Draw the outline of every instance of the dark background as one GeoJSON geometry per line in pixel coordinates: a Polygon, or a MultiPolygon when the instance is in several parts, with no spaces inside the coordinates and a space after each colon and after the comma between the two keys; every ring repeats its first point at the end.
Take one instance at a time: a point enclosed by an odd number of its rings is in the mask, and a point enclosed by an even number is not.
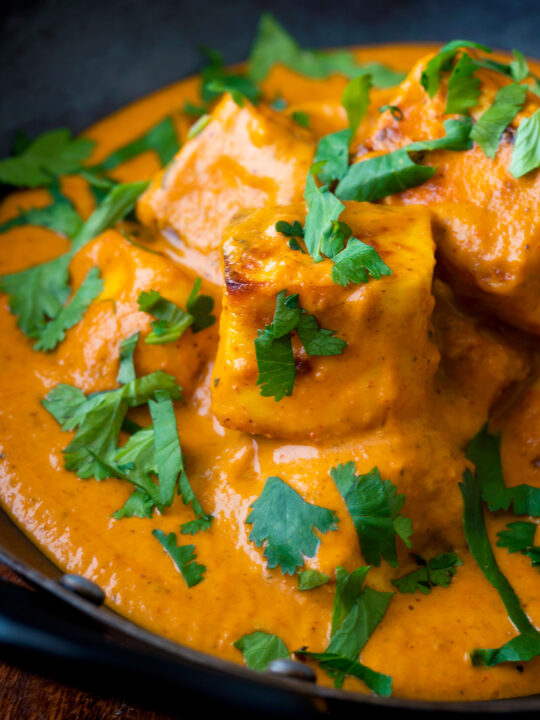
{"type": "Polygon", "coordinates": [[[8,152],[15,130],[21,128],[33,135],[63,124],[77,131],[128,102],[197,70],[200,62],[197,46],[204,42],[221,50],[229,63],[246,59],[260,13],[270,8],[283,25],[305,46],[320,47],[395,41],[444,41],[457,37],[477,40],[501,48],[518,48],[531,55],[540,56],[540,0],[276,0],[270,3],[250,0],[42,0],[3,0],[0,12],[0,157],[8,152]]]}

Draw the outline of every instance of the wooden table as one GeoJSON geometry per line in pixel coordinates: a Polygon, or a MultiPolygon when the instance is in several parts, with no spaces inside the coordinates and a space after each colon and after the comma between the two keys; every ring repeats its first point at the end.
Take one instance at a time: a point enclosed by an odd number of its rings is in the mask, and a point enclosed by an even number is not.
{"type": "MultiPolygon", "coordinates": [[[[77,689],[21,670],[0,660],[0,720],[173,720],[173,716],[143,709],[118,699],[102,696],[77,689]]],[[[4,566],[0,564],[0,577],[20,584],[24,584],[4,566]]]]}

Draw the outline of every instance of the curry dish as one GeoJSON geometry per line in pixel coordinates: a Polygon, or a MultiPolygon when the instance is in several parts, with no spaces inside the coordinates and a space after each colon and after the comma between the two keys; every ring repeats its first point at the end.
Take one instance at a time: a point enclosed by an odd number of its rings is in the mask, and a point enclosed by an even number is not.
{"type": "Polygon", "coordinates": [[[286,656],[313,667],[321,684],[399,697],[442,700],[492,699],[540,693],[540,536],[534,541],[540,510],[540,83],[540,64],[461,40],[441,47],[392,45],[322,53],[303,49],[269,16],[264,15],[248,66],[227,70],[216,51],[208,51],[202,72],[121,110],[75,138],[65,129],[33,139],[18,135],[12,156],[0,162],[0,181],[13,190],[0,205],[0,272],[2,276],[0,415],[2,505],[23,530],[60,568],[89,577],[104,589],[109,606],[157,634],[263,672],[274,659],[286,656]]]}

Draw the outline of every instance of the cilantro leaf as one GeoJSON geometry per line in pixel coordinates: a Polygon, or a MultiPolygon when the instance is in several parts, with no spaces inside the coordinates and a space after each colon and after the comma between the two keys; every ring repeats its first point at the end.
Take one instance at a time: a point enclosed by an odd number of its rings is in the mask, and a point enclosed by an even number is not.
{"type": "Polygon", "coordinates": [[[89,271],[84,280],[69,302],[61,308],[57,315],[46,325],[37,342],[34,346],[34,350],[50,351],[65,338],[65,332],[79,322],[92,301],[100,294],[103,288],[103,281],[97,267],[93,267],[89,271]]]}
{"type": "Polygon", "coordinates": [[[404,495],[398,495],[395,486],[388,480],[383,481],[376,467],[364,475],[355,475],[355,464],[351,461],[344,465],[340,464],[329,471],[344,499],[356,529],[363,556],[369,564],[379,566],[382,558],[395,567],[397,566],[396,533],[409,548],[412,531],[412,522],[399,514],[406,499],[404,495]]]}
{"type": "Polygon", "coordinates": [[[186,522],[181,525],[181,534],[189,534],[191,535],[208,530],[211,526],[213,516],[204,515],[204,516],[199,517],[194,520],[186,522]]]}
{"type": "Polygon", "coordinates": [[[291,116],[292,120],[302,127],[309,128],[310,124],[310,117],[306,112],[302,111],[294,111],[291,116]]]}
{"type": "Polygon", "coordinates": [[[122,508],[113,513],[112,517],[117,520],[127,517],[151,518],[153,513],[154,505],[153,499],[143,491],[141,489],[137,488],[128,499],[122,508]]]}
{"type": "Polygon", "coordinates": [[[207,126],[211,119],[210,113],[209,115],[208,113],[201,116],[190,128],[187,135],[187,139],[191,139],[197,136],[207,126]]]}
{"type": "Polygon", "coordinates": [[[314,164],[325,163],[317,174],[320,179],[323,183],[330,183],[335,180],[339,180],[346,174],[349,164],[349,145],[351,137],[351,129],[345,129],[324,136],[319,140],[314,158],[314,164]]]}
{"type": "Polygon", "coordinates": [[[345,341],[335,336],[334,332],[320,327],[315,317],[306,313],[304,309],[300,307],[297,293],[287,297],[285,289],[276,296],[276,306],[273,322],[258,332],[258,336],[254,342],[256,359],[259,373],[256,383],[261,386],[260,394],[265,397],[274,397],[276,401],[291,395],[294,386],[296,370],[290,332],[296,330],[307,354],[325,356],[341,354],[347,345],[345,341]]]}
{"type": "Polygon", "coordinates": [[[536,523],[521,521],[507,524],[507,530],[499,532],[497,546],[502,547],[506,547],[510,553],[514,553],[519,552],[529,558],[533,567],[538,567],[540,570],[540,547],[534,545],[534,541],[537,528],[536,523]]]}
{"type": "Polygon", "coordinates": [[[537,168],[540,167],[540,108],[533,115],[522,120],[519,126],[516,134],[514,147],[509,171],[514,177],[519,178],[537,168]]]}
{"type": "Polygon", "coordinates": [[[336,193],[339,199],[372,202],[413,187],[420,185],[430,179],[438,168],[417,164],[409,157],[409,153],[439,150],[468,150],[473,146],[470,137],[472,122],[468,116],[459,120],[449,119],[444,124],[446,133],[444,137],[433,140],[416,142],[395,151],[368,159],[351,165],[337,186],[336,193]]]}
{"type": "Polygon", "coordinates": [[[296,327],[297,332],[306,352],[310,356],[330,356],[342,354],[347,345],[346,341],[336,336],[334,331],[321,328],[314,316],[303,313],[300,317],[296,327]]]}
{"type": "Polygon", "coordinates": [[[330,578],[323,573],[313,569],[309,569],[298,573],[298,587],[299,591],[305,591],[317,588],[329,582],[330,578]]]}
{"type": "Polygon", "coordinates": [[[91,140],[80,138],[74,139],[68,129],[61,128],[43,134],[34,140],[20,153],[16,156],[0,160],[0,183],[21,187],[34,187],[51,184],[54,180],[62,175],[77,172],[86,158],[90,155],[95,143],[91,140]]]}
{"type": "Polygon", "coordinates": [[[536,630],[523,610],[518,597],[496,562],[486,529],[482,503],[482,486],[477,473],[473,474],[467,468],[463,475],[463,481],[460,485],[464,503],[464,525],[466,540],[474,558],[485,577],[497,591],[508,613],[509,618],[519,634],[514,638],[497,649],[476,649],[471,654],[473,665],[484,665],[491,667],[504,662],[525,662],[540,654],[540,633],[536,630]]]}
{"type": "Polygon", "coordinates": [[[264,671],[272,661],[281,658],[289,658],[289,652],[281,639],[277,636],[261,631],[257,631],[245,635],[233,643],[234,647],[241,651],[247,666],[255,670],[264,671]]]}
{"type": "Polygon", "coordinates": [[[134,353],[140,334],[138,331],[130,336],[121,341],[119,349],[119,368],[117,376],[117,382],[123,385],[135,380],[136,376],[133,358],[134,353]]]}
{"type": "Polygon", "coordinates": [[[357,63],[352,53],[345,51],[318,51],[302,49],[290,35],[284,30],[270,13],[266,12],[262,14],[255,42],[252,48],[249,61],[249,74],[253,81],[260,82],[265,78],[275,64],[281,64],[309,77],[323,79],[332,74],[339,73],[351,77],[369,73],[377,87],[391,87],[401,82],[406,74],[397,72],[379,63],[374,62],[363,65],[357,63]]]}
{"type": "Polygon", "coordinates": [[[131,211],[137,198],[149,183],[138,182],[115,186],[105,199],[82,226],[73,239],[71,250],[55,259],[20,272],[2,276],[0,283],[0,289],[10,295],[9,303],[11,312],[18,316],[18,325],[27,336],[39,339],[44,331],[48,322],[56,318],[70,294],[68,268],[73,255],[88,242],[105,230],[115,224],[131,211]]]}
{"type": "Polygon", "coordinates": [[[258,330],[258,336],[254,342],[257,365],[259,374],[256,383],[260,386],[260,394],[264,397],[274,397],[276,401],[280,401],[283,397],[292,395],[296,373],[295,363],[290,335],[285,335],[275,340],[273,334],[272,326],[267,326],[262,330],[258,330]]]}
{"type": "MultiPolygon", "coordinates": [[[[99,480],[105,479],[109,474],[102,461],[109,462],[114,461],[117,449],[117,441],[124,419],[129,408],[146,403],[158,390],[164,390],[177,399],[182,395],[173,378],[161,371],[157,371],[141,378],[137,378],[116,390],[106,391],[90,395],[82,401],[83,394],[75,388],[62,384],[51,390],[42,403],[61,425],[63,430],[77,430],[74,438],[64,450],[65,464],[66,469],[74,471],[83,479],[94,477],[99,480]]],[[[132,442],[140,433],[136,433],[128,442],[132,442]]]]}
{"type": "Polygon", "coordinates": [[[201,70],[201,97],[205,103],[210,103],[225,92],[229,92],[236,103],[242,107],[245,97],[255,105],[260,98],[260,90],[250,77],[227,72],[222,56],[217,50],[203,46],[199,48],[208,60],[201,70]]]}
{"type": "Polygon", "coordinates": [[[361,75],[351,80],[345,88],[342,95],[342,104],[346,111],[351,135],[351,137],[354,137],[359,126],[368,111],[370,99],[369,95],[372,84],[370,75],[361,75]]]}
{"type": "Polygon", "coordinates": [[[289,237],[304,238],[304,229],[302,225],[296,220],[291,224],[285,221],[278,221],[275,226],[276,231],[281,233],[289,237]]]}
{"type": "Polygon", "coordinates": [[[323,254],[332,257],[342,249],[342,244],[336,243],[333,223],[338,220],[345,207],[335,195],[326,186],[318,187],[310,170],[307,177],[304,195],[308,208],[308,213],[306,217],[304,232],[304,240],[307,250],[316,263],[323,260],[323,254]]]}
{"type": "Polygon", "coordinates": [[[491,511],[503,510],[507,511],[512,506],[514,512],[519,515],[529,515],[535,517],[540,517],[540,488],[523,484],[511,487],[505,485],[502,469],[500,454],[500,436],[489,433],[487,424],[485,425],[470,442],[466,455],[469,460],[475,465],[475,474],[481,487],[482,497],[491,511]]]}
{"type": "Polygon", "coordinates": [[[186,304],[186,308],[189,314],[193,317],[193,321],[191,325],[191,330],[194,334],[203,330],[213,325],[216,321],[216,317],[211,314],[215,304],[213,298],[207,295],[199,294],[202,280],[199,276],[195,281],[194,285],[186,304]]]}
{"type": "Polygon", "coordinates": [[[184,578],[188,587],[192,587],[203,581],[206,570],[205,566],[196,562],[195,545],[190,545],[178,546],[177,536],[172,532],[167,535],[160,529],[154,529],[152,534],[160,543],[172,560],[184,578]]]}
{"type": "Polygon", "coordinates": [[[364,585],[370,566],[360,568],[349,574],[342,566],[336,569],[337,580],[332,619],[331,640],[325,653],[311,653],[303,650],[299,652],[319,661],[321,665],[334,680],[335,687],[342,687],[344,675],[351,674],[364,681],[376,694],[390,695],[392,682],[390,677],[374,671],[359,663],[357,657],[384,616],[394,593],[380,592],[364,585]]]}
{"type": "Polygon", "coordinates": [[[323,533],[337,529],[338,518],[333,511],[307,502],[292,488],[278,477],[268,477],[260,497],[251,506],[251,511],[245,522],[253,525],[249,538],[258,548],[265,544],[263,555],[267,558],[267,564],[270,569],[280,566],[283,574],[294,574],[297,567],[304,565],[304,557],[313,557],[317,552],[320,542],[313,528],[323,533]]]}
{"type": "Polygon", "coordinates": [[[494,159],[497,151],[500,139],[504,131],[524,106],[527,90],[525,86],[511,84],[500,89],[497,93],[493,103],[478,119],[471,132],[471,137],[481,148],[487,157],[494,159]]]}
{"type": "Polygon", "coordinates": [[[379,107],[379,112],[382,113],[389,110],[393,118],[399,121],[402,121],[404,117],[403,113],[398,106],[387,104],[379,107]]]}
{"type": "Polygon", "coordinates": [[[330,671],[339,673],[340,676],[347,675],[353,676],[363,681],[371,691],[372,690],[377,696],[388,697],[392,694],[392,678],[379,672],[374,671],[355,660],[352,660],[336,653],[325,652],[321,653],[316,653],[303,650],[300,650],[295,652],[319,662],[322,668],[330,671]]]}
{"type": "Polygon", "coordinates": [[[159,479],[161,502],[164,506],[170,506],[174,498],[179,474],[184,471],[184,464],[178,434],[176,419],[171,398],[167,392],[159,390],[154,393],[155,400],[150,399],[148,403],[154,427],[153,439],[156,463],[159,479]]]}
{"type": "Polygon", "coordinates": [[[138,298],[139,309],[152,315],[158,319],[151,323],[152,331],[145,337],[145,343],[150,344],[164,344],[178,340],[187,328],[193,323],[194,319],[191,314],[183,310],[176,304],[162,297],[159,292],[153,290],[141,292],[138,298]]]}
{"type": "Polygon", "coordinates": [[[180,146],[177,138],[174,124],[171,117],[166,117],[141,136],[130,142],[113,152],[101,163],[87,169],[99,173],[103,173],[113,170],[121,164],[146,151],[152,151],[156,153],[162,166],[167,165],[177,152],[180,146]]]}
{"type": "Polygon", "coordinates": [[[478,66],[467,53],[463,53],[456,64],[450,76],[448,83],[445,113],[454,113],[467,114],[469,109],[477,104],[481,92],[480,85],[480,79],[474,76],[478,66]]]}
{"type": "Polygon", "coordinates": [[[436,586],[448,587],[453,577],[457,571],[457,567],[463,564],[458,555],[454,552],[443,553],[433,557],[427,562],[419,556],[414,556],[419,568],[399,578],[392,580],[392,584],[402,593],[414,593],[417,589],[424,594],[430,593],[431,589],[436,586]]]}
{"type": "Polygon", "coordinates": [[[490,48],[475,42],[464,40],[455,40],[448,43],[428,62],[424,71],[421,77],[421,83],[431,99],[437,92],[442,73],[449,72],[452,68],[453,62],[458,52],[463,48],[475,48],[489,53],[493,51],[490,48]]]}
{"type": "Polygon", "coordinates": [[[48,206],[23,210],[17,216],[6,221],[0,225],[0,233],[6,232],[12,228],[27,225],[31,225],[48,228],[61,235],[71,238],[77,234],[81,228],[83,221],[69,200],[61,194],[58,188],[53,185],[49,188],[53,202],[48,206]]]}
{"type": "Polygon", "coordinates": [[[392,274],[391,270],[382,259],[375,248],[355,238],[351,238],[345,248],[333,258],[332,279],[335,283],[344,286],[351,282],[359,284],[368,282],[369,277],[379,279],[383,276],[388,276],[392,274]]]}

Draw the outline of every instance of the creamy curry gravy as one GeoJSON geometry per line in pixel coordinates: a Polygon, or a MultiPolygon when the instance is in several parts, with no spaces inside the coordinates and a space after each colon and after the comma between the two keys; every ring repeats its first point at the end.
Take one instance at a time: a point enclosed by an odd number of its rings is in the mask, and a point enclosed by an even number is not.
{"type": "MultiPolygon", "coordinates": [[[[111,517],[133,490],[124,480],[82,480],[64,468],[62,451],[72,434],[63,432],[39,401],[59,382],[74,384],[87,393],[116,387],[119,341],[139,328],[146,333],[152,318],[136,311],[136,294],[152,287],[183,307],[196,275],[205,277],[204,291],[221,299],[219,257],[202,240],[214,231],[195,219],[204,195],[194,190],[166,229],[159,218],[175,215],[161,177],[138,205],[139,218],[164,232],[154,239],[142,237],[152,253],[128,243],[116,230],[110,230],[79,251],[70,268],[75,287],[93,264],[99,265],[106,284],[101,295],[53,353],[39,353],[20,331],[3,295],[0,322],[2,372],[0,377],[1,497],[4,507],[23,530],[61,568],[93,579],[106,591],[108,605],[142,626],[188,646],[242,664],[243,658],[232,642],[258,628],[280,636],[290,650],[303,646],[322,652],[329,642],[334,583],[299,593],[297,579],[268,568],[260,550],[248,540],[247,514],[269,476],[279,476],[310,502],[336,511],[340,530],[322,535],[319,551],[306,565],[331,575],[339,564],[351,571],[364,563],[346,505],[329,475],[330,467],[354,459],[358,473],[376,466],[407,496],[404,514],[413,519],[413,550],[428,556],[454,548],[464,560],[449,588],[434,587],[429,595],[396,593],[384,618],[361,653],[363,664],[392,676],[395,697],[470,700],[524,695],[540,691],[540,657],[522,666],[473,667],[468,653],[475,647],[498,647],[516,635],[499,596],[482,574],[467,549],[461,522],[462,500],[457,486],[467,462],[462,451],[495,407],[493,426],[502,430],[502,455],[506,483],[540,485],[540,383],[534,381],[536,316],[518,292],[506,297],[502,279],[492,306],[518,330],[478,314],[479,302],[460,304],[446,283],[460,290],[476,282],[481,292],[491,293],[489,259],[498,247],[497,272],[504,278],[521,259],[503,230],[486,226],[486,256],[473,261],[466,252],[481,243],[463,219],[452,262],[445,261],[443,280],[435,280],[434,344],[426,348],[418,370],[401,368],[394,401],[405,408],[373,422],[368,430],[323,429],[332,421],[333,403],[313,404],[313,421],[320,419],[321,432],[304,432],[301,404],[275,405],[286,439],[238,431],[239,399],[223,390],[218,397],[221,423],[212,412],[211,385],[218,340],[218,326],[168,345],[148,346],[140,340],[134,357],[138,375],[162,368],[176,377],[184,389],[184,403],[176,403],[177,422],[189,478],[204,508],[215,517],[210,530],[179,541],[195,544],[198,558],[207,568],[204,581],[190,589],[150,531],[155,528],[178,533],[179,524],[194,517],[179,497],[170,509],[149,519],[111,517]],[[402,395],[425,392],[416,384],[420,376],[432,377],[433,389],[411,410],[402,395]],[[195,240],[181,242],[182,223],[192,216],[195,240]]],[[[279,186],[269,190],[263,183],[246,193],[245,205],[261,206],[256,193],[266,192],[271,204],[289,205],[300,201],[306,174],[299,156],[304,152],[309,165],[314,138],[347,126],[340,99],[346,81],[336,75],[325,81],[310,80],[277,66],[262,85],[268,99],[280,95],[290,103],[284,115],[301,109],[311,116],[311,130],[295,129],[301,149],[289,158],[278,143],[268,157],[279,186]]],[[[96,163],[170,114],[183,142],[191,120],[180,112],[185,100],[198,101],[198,79],[190,78],[125,108],[89,129],[84,135],[98,142],[91,160],[96,163]]],[[[11,273],[59,255],[68,243],[50,230],[23,226],[0,235],[0,273],[11,273]]],[[[515,516],[487,513],[487,522],[496,557],[531,619],[540,622],[539,574],[526,557],[495,547],[496,535],[515,516]]],[[[434,47],[388,46],[357,50],[360,61],[376,60],[405,71],[434,47]]],[[[380,132],[369,147],[362,144],[380,121],[379,106],[392,102],[397,90],[373,90],[371,107],[355,141],[359,153],[384,149],[385,134],[380,132]]],[[[161,169],[155,156],[148,151],[110,173],[120,181],[150,179],[161,169]]],[[[47,191],[13,192],[0,207],[0,222],[24,209],[49,203],[47,191]]],[[[367,583],[378,590],[394,590],[389,580],[416,567],[402,544],[398,572],[385,563],[371,571],[367,583]]],[[[85,218],[94,207],[86,182],[71,176],[61,187],[85,218]]],[[[442,183],[404,193],[401,203],[450,202],[442,183]]],[[[409,333],[416,333],[412,320],[398,339],[361,337],[365,353],[373,343],[392,360],[409,333]]],[[[231,161],[217,158],[202,172],[222,183],[223,198],[233,182],[231,161]]],[[[338,387],[340,357],[318,367],[329,398],[338,387]]],[[[536,192],[530,213],[538,213],[538,180],[529,176],[519,181],[528,203],[536,192]]],[[[263,210],[253,231],[254,238],[286,214],[263,210]]],[[[442,255],[449,238],[444,232],[446,214],[439,209],[433,222],[442,255]]],[[[366,691],[361,681],[348,677],[345,689],[366,691]]],[[[183,174],[196,173],[197,161],[186,159],[183,174]]],[[[503,195],[490,197],[490,208],[505,207],[503,195]]],[[[149,417],[138,410],[132,416],[147,425],[149,417]]],[[[332,684],[326,673],[317,669],[321,684],[332,684]]],[[[446,175],[459,183],[449,160],[446,175]]],[[[425,272],[430,277],[432,260],[423,258],[425,272]]],[[[473,172],[476,157],[459,174],[473,172]]],[[[217,230],[227,202],[216,213],[217,230]]],[[[428,296],[423,310],[429,314],[433,301],[428,296]]],[[[500,216],[501,229],[513,222],[500,216]]],[[[352,356],[345,372],[355,372],[352,356]]]]}

